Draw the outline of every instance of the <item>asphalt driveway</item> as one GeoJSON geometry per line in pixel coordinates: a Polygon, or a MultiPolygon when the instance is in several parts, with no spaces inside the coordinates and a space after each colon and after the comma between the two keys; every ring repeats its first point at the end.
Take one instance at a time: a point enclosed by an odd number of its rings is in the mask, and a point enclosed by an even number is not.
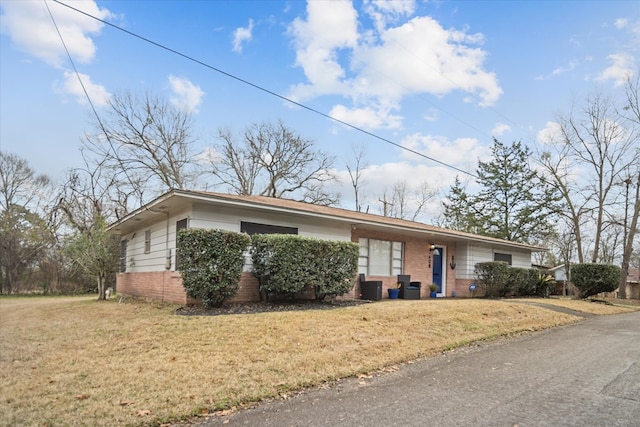
{"type": "Polygon", "coordinates": [[[619,315],[590,317],[579,323],[521,337],[462,348],[445,354],[401,366],[395,371],[370,377],[344,380],[329,389],[311,390],[288,399],[270,402],[223,417],[213,417],[198,426],[207,427],[222,425],[238,426],[520,426],[640,426],[640,312],[619,315]]]}

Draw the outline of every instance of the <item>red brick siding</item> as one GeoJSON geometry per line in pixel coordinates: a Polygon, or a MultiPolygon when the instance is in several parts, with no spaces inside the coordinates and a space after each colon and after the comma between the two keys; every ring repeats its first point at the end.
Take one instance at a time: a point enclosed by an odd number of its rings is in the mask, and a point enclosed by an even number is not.
{"type": "MultiPolygon", "coordinates": [[[[472,297],[471,292],[469,289],[470,284],[477,282],[473,279],[460,279],[456,281],[454,290],[456,291],[458,297],[472,297]]],[[[482,292],[480,286],[477,286],[475,292],[474,290],[473,296],[477,297],[478,296],[484,296],[484,292],[482,292]]]]}
{"type": "MultiPolygon", "coordinates": [[[[118,294],[183,305],[195,303],[194,299],[188,298],[182,284],[180,273],[172,272],[148,272],[144,273],[119,273],[117,277],[116,288],[118,294]]],[[[236,303],[260,301],[260,297],[258,289],[258,280],[252,273],[244,272],[241,277],[240,287],[237,294],[227,301],[230,303],[236,303]]],[[[315,299],[312,287],[305,292],[299,295],[300,298],[315,299]]],[[[354,299],[355,290],[337,298],[342,299],[354,299]]]]}
{"type": "MultiPolygon", "coordinates": [[[[396,241],[401,241],[404,243],[403,266],[403,273],[411,275],[411,281],[418,281],[422,283],[421,298],[428,298],[428,286],[432,280],[432,268],[429,267],[429,252],[427,248],[428,243],[426,239],[412,238],[408,236],[400,236],[390,233],[380,232],[376,232],[365,230],[354,230],[352,233],[352,241],[357,243],[360,238],[369,238],[381,240],[396,241]]],[[[366,275],[366,280],[381,280],[383,283],[383,298],[388,298],[388,294],[386,290],[397,282],[397,276],[370,276],[366,275]]],[[[360,297],[360,290],[358,285],[355,290],[355,296],[360,297]]]]}
{"type": "Polygon", "coordinates": [[[130,296],[151,299],[157,301],[179,304],[186,304],[192,302],[187,296],[182,283],[180,272],[164,271],[162,272],[126,273],[120,273],[117,275],[116,288],[117,293],[130,296]]]}

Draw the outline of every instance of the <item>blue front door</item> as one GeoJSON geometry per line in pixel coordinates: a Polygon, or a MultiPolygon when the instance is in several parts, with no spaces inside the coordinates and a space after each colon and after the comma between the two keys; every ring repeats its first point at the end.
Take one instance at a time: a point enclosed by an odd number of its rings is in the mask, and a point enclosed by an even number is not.
{"type": "Polygon", "coordinates": [[[442,275],[443,271],[442,262],[443,257],[442,253],[443,249],[438,249],[436,253],[434,250],[432,263],[433,265],[433,283],[437,285],[437,293],[442,293],[442,282],[443,278],[442,275]]]}

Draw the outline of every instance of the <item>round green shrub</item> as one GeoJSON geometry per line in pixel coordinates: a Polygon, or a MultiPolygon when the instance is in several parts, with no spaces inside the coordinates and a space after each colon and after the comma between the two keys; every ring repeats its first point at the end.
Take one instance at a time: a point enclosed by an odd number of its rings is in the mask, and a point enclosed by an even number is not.
{"type": "Polygon", "coordinates": [[[581,298],[586,298],[593,295],[604,292],[611,292],[619,287],[621,274],[621,267],[607,264],[585,264],[576,264],[571,267],[571,280],[575,286],[579,289],[581,298]]]}

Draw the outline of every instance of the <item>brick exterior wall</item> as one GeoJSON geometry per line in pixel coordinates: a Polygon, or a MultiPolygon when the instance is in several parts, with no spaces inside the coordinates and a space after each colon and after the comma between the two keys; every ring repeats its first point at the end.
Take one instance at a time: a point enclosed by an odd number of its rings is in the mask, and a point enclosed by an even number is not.
{"type": "Polygon", "coordinates": [[[118,273],[116,280],[116,292],[121,295],[130,296],[183,305],[194,302],[193,300],[188,298],[184,289],[180,273],[171,271],[165,271],[161,272],[118,273]]]}
{"type": "MultiPolygon", "coordinates": [[[[409,236],[399,236],[393,233],[375,232],[364,230],[352,230],[352,241],[357,243],[360,237],[392,241],[404,241],[404,274],[411,274],[411,281],[421,281],[421,299],[429,298],[429,291],[428,286],[432,281],[433,270],[429,262],[430,253],[428,249],[429,244],[434,243],[440,246],[446,247],[446,257],[443,267],[446,271],[446,296],[451,297],[454,291],[458,297],[470,297],[469,285],[475,280],[463,279],[456,279],[456,270],[450,268],[449,264],[452,255],[455,256],[455,244],[429,241],[424,238],[416,238],[409,236]]],[[[173,271],[154,272],[118,273],[117,278],[116,289],[119,294],[165,302],[184,305],[198,302],[187,297],[182,282],[180,273],[173,271]]],[[[231,303],[238,303],[260,301],[257,278],[251,273],[243,271],[239,290],[236,296],[227,301],[231,303]]],[[[387,289],[397,281],[396,276],[366,276],[366,280],[379,280],[383,282],[382,298],[388,298],[387,289]]],[[[352,291],[342,295],[337,299],[359,299],[362,295],[357,281],[352,291]]],[[[303,298],[314,298],[313,292],[308,292],[299,296],[303,298]]],[[[475,291],[474,296],[479,296],[479,292],[475,291]]]]}
{"type": "MultiPolygon", "coordinates": [[[[170,271],[164,272],[153,272],[119,273],[116,279],[116,290],[118,294],[164,302],[184,305],[196,303],[198,301],[188,297],[182,283],[180,272],[170,271]]],[[[228,301],[232,303],[259,301],[260,297],[258,290],[258,281],[253,274],[244,272],[242,275],[240,288],[236,296],[228,301]]]]}
{"type": "MultiPolygon", "coordinates": [[[[185,305],[197,303],[194,299],[188,298],[184,289],[180,273],[172,271],[154,272],[118,273],[116,280],[116,290],[118,294],[164,302],[185,305]]],[[[260,301],[259,286],[257,278],[250,272],[242,272],[240,287],[237,294],[226,302],[230,303],[239,303],[260,301]]],[[[314,299],[315,295],[311,288],[306,292],[300,294],[299,298],[314,299]]],[[[355,299],[355,289],[337,298],[340,299],[355,299]]]]}
{"type": "MultiPolygon", "coordinates": [[[[427,247],[433,243],[446,248],[446,253],[449,260],[455,255],[456,244],[439,242],[433,242],[425,238],[415,238],[408,236],[399,236],[393,233],[377,232],[356,229],[352,233],[352,241],[357,243],[360,238],[367,238],[392,241],[404,241],[404,246],[403,273],[411,275],[411,281],[417,281],[421,282],[421,299],[429,298],[429,291],[428,286],[432,283],[433,269],[429,261],[430,253],[427,247]]],[[[464,288],[464,282],[456,280],[456,270],[449,267],[449,261],[444,260],[443,269],[446,269],[446,296],[452,296],[452,291],[456,291],[458,296],[464,296],[469,294],[467,283],[466,294],[460,291],[464,288]]],[[[386,290],[390,285],[394,285],[397,281],[396,276],[366,276],[366,280],[381,280],[383,283],[383,298],[388,298],[388,293],[386,290]]],[[[355,290],[355,297],[359,298],[361,293],[358,285],[355,290]]]]}
{"type": "Polygon", "coordinates": [[[456,292],[456,295],[459,297],[483,296],[485,294],[479,290],[479,286],[474,292],[472,296],[470,289],[469,291],[469,287],[472,283],[476,283],[474,279],[457,279],[455,283],[451,290],[456,292]]]}

